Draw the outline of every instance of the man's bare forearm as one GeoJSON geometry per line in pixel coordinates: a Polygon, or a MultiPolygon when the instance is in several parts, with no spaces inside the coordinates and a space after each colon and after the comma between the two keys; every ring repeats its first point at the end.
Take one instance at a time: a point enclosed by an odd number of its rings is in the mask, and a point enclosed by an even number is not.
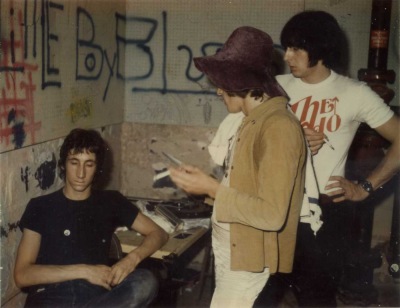
{"type": "Polygon", "coordinates": [[[152,232],[147,235],[144,239],[141,245],[137,248],[131,251],[127,256],[129,258],[133,257],[136,261],[135,267],[144,259],[150,256],[164,245],[168,240],[168,234],[161,229],[152,232]]]}
{"type": "Polygon", "coordinates": [[[374,190],[375,190],[381,187],[391,179],[394,175],[400,171],[400,145],[396,144],[392,144],[383,159],[378,165],[370,174],[366,179],[371,182],[374,190]]]}
{"type": "Polygon", "coordinates": [[[21,288],[34,285],[55,283],[77,279],[85,279],[86,266],[81,264],[77,265],[38,265],[34,264],[26,267],[18,271],[15,278],[17,286],[21,288]]]}
{"type": "Polygon", "coordinates": [[[391,143],[391,144],[386,154],[383,159],[373,171],[368,175],[367,180],[370,181],[374,190],[378,189],[380,187],[389,181],[400,169],[400,119],[394,115],[391,119],[381,126],[376,128],[376,131],[383,137],[391,143]]]}

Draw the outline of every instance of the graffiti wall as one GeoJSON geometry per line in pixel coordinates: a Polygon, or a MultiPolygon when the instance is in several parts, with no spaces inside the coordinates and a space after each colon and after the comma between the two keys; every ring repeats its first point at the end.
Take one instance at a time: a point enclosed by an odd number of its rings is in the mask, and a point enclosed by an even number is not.
{"type": "Polygon", "coordinates": [[[0,91],[0,149],[1,265],[1,303],[5,303],[20,291],[15,285],[13,279],[13,269],[17,246],[21,235],[18,226],[18,222],[27,203],[31,198],[51,192],[63,186],[57,171],[58,152],[64,136],[74,127],[99,128],[106,138],[114,133],[112,124],[122,122],[124,109],[124,81],[117,69],[124,69],[124,53],[118,46],[124,46],[124,29],[118,22],[125,17],[125,1],[89,1],[1,0],[0,91]]]}
{"type": "MultiPolygon", "coordinates": [[[[277,51],[281,51],[279,37],[282,26],[294,13],[307,9],[321,9],[332,13],[346,32],[348,38],[350,59],[348,71],[352,77],[357,78],[358,70],[367,66],[371,7],[371,1],[345,0],[257,0],[244,2],[239,0],[233,1],[163,1],[160,7],[160,1],[132,1],[127,2],[126,36],[131,43],[127,45],[125,76],[127,81],[126,94],[126,109],[125,118],[126,122],[175,124],[209,126],[216,126],[226,114],[225,107],[214,95],[215,91],[200,72],[194,67],[192,58],[212,54],[216,51],[236,27],[246,25],[257,27],[269,33],[275,42],[277,51]]],[[[393,27],[389,65],[397,71],[398,63],[393,51],[398,50],[398,28],[393,27]]],[[[393,7],[393,19],[395,23],[398,7],[393,7]]],[[[397,88],[397,84],[391,86],[397,88]]]]}
{"type": "Polygon", "coordinates": [[[0,107],[0,152],[8,151],[63,136],[74,126],[94,127],[121,122],[123,117],[124,85],[121,75],[116,68],[124,68],[124,55],[118,47],[124,45],[124,28],[118,24],[125,14],[125,6],[123,1],[62,1],[37,0],[1,0],[1,50],[0,71],[2,75],[1,82],[0,107]]]}
{"type": "Polygon", "coordinates": [[[15,256],[17,245],[19,241],[21,233],[18,227],[18,222],[27,203],[31,197],[38,196],[46,193],[60,187],[61,181],[57,174],[56,161],[58,158],[58,150],[61,140],[57,140],[52,142],[43,143],[35,147],[27,147],[17,151],[13,151],[12,155],[5,153],[0,156],[0,164],[2,172],[0,174],[0,180],[2,184],[1,195],[1,237],[2,283],[1,285],[3,302],[6,295],[11,296],[15,294],[19,291],[15,286],[12,277],[15,256]],[[2,171],[7,169],[7,173],[2,171]]]}
{"type": "Polygon", "coordinates": [[[126,36],[131,40],[132,44],[126,54],[126,66],[125,70],[127,79],[125,120],[129,122],[144,123],[172,124],[217,127],[226,114],[226,108],[216,97],[214,88],[208,83],[206,78],[193,66],[193,58],[196,57],[214,54],[236,27],[247,25],[260,28],[269,33],[276,43],[277,56],[281,59],[279,41],[280,26],[293,14],[303,9],[303,1],[293,0],[282,1],[262,0],[246,2],[240,1],[164,1],[161,8],[158,1],[127,1],[127,9],[126,36]]]}

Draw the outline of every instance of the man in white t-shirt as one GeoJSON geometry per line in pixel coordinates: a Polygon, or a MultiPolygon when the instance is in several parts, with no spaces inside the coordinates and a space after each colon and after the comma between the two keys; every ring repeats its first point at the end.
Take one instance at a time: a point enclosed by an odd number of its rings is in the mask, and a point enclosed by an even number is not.
{"type": "MultiPolygon", "coordinates": [[[[308,143],[313,155],[313,163],[319,188],[323,225],[315,236],[309,224],[301,223],[298,232],[294,270],[292,276],[288,278],[297,285],[296,290],[298,294],[299,306],[336,306],[336,289],[347,251],[346,244],[346,230],[349,230],[350,203],[364,200],[392,178],[400,168],[399,119],[377,94],[364,83],[346,77],[335,72],[342,58],[341,52],[344,36],[335,18],[326,12],[318,11],[306,11],[293,16],[284,27],[281,34],[281,42],[285,50],[284,58],[290,69],[292,74],[277,76],[277,80],[290,97],[290,107],[302,124],[308,143]],[[365,178],[354,182],[345,178],[345,166],[349,150],[360,123],[366,123],[383,137],[391,143],[383,161],[365,178]]],[[[272,287],[267,285],[262,295],[258,298],[255,306],[274,306],[264,296],[271,298],[273,292],[272,287]]]]}

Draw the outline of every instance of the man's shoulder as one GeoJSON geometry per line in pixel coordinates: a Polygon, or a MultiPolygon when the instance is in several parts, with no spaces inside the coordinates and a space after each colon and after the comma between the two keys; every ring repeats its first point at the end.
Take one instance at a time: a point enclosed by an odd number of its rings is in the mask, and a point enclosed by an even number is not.
{"type": "Polygon", "coordinates": [[[48,194],[35,197],[30,199],[29,203],[27,204],[26,209],[29,213],[38,211],[41,212],[45,212],[52,211],[60,206],[56,207],[53,205],[57,205],[64,204],[62,201],[62,197],[63,195],[62,190],[58,190],[56,191],[48,194]]]}
{"type": "Polygon", "coordinates": [[[332,81],[334,82],[343,84],[344,86],[351,87],[362,87],[366,86],[366,83],[362,81],[352,78],[352,77],[340,74],[333,71],[332,72],[332,81]]]}
{"type": "Polygon", "coordinates": [[[290,82],[288,81],[293,80],[296,78],[291,74],[279,74],[281,75],[276,75],[275,77],[278,82],[278,83],[282,84],[283,83],[290,82]]]}
{"type": "Polygon", "coordinates": [[[92,195],[97,203],[109,204],[112,203],[112,204],[125,202],[129,202],[128,200],[123,194],[116,190],[92,190],[92,195]]]}
{"type": "MultiPolygon", "coordinates": [[[[339,74],[331,70],[331,74],[328,79],[319,83],[317,83],[321,85],[324,84],[328,85],[332,82],[338,83],[349,87],[358,87],[363,86],[366,84],[363,82],[355,79],[341,74],[339,74]]],[[[286,86],[290,83],[297,82],[295,81],[299,78],[295,77],[290,73],[291,74],[284,74],[278,75],[277,74],[276,79],[282,86],[286,86]]]]}
{"type": "Polygon", "coordinates": [[[272,99],[270,103],[264,104],[263,109],[267,112],[260,113],[260,117],[263,121],[260,121],[264,127],[273,127],[276,129],[281,129],[281,127],[286,127],[288,130],[290,126],[292,128],[302,130],[298,118],[288,109],[287,104],[287,99],[282,97],[278,97],[272,99]]]}
{"type": "MultiPolygon", "coordinates": [[[[125,219],[131,216],[132,210],[136,213],[138,208],[126,197],[120,192],[116,190],[92,190],[93,201],[96,209],[105,213],[110,213],[118,215],[123,215],[125,219]]],[[[124,223],[124,225],[131,225],[131,221],[128,223],[124,223]]]]}
{"type": "Polygon", "coordinates": [[[54,200],[59,199],[62,195],[62,189],[58,190],[48,194],[35,197],[31,199],[31,201],[32,203],[45,204],[54,200]]]}

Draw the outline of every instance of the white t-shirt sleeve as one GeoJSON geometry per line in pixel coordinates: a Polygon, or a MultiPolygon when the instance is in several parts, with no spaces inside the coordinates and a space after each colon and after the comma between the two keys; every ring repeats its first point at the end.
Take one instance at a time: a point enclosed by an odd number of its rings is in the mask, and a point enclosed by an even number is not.
{"type": "Polygon", "coordinates": [[[387,122],[393,115],[394,113],[386,103],[371,89],[364,83],[359,86],[359,98],[363,107],[358,109],[360,110],[356,116],[356,120],[360,122],[364,122],[368,124],[371,128],[375,128],[380,126],[387,122]]]}

